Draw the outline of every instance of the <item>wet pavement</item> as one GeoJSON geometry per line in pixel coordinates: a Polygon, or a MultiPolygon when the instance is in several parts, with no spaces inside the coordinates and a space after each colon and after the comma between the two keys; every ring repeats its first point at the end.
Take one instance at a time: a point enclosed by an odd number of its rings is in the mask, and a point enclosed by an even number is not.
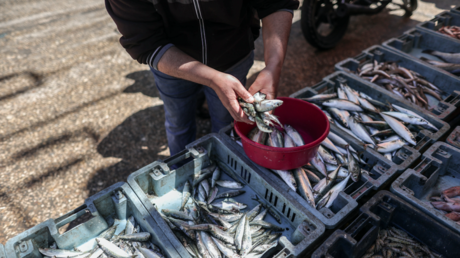
{"type": "MultiPolygon", "coordinates": [[[[0,243],[4,243],[13,236],[50,218],[55,219],[83,204],[84,199],[117,182],[126,180],[129,174],[152,162],[169,156],[164,127],[164,113],[153,78],[147,66],[139,64],[131,59],[118,43],[120,35],[105,9],[103,2],[56,0],[31,1],[27,0],[5,0],[0,3],[0,174],[0,243]]],[[[419,2],[419,8],[411,18],[401,18],[401,12],[386,10],[378,15],[352,17],[347,33],[337,47],[329,51],[317,51],[304,40],[300,27],[300,11],[295,12],[288,50],[279,87],[279,96],[286,96],[304,87],[312,86],[334,70],[334,64],[346,58],[359,54],[362,50],[396,36],[445,9],[449,9],[455,1],[430,1],[419,2]]],[[[255,63],[248,76],[250,84],[264,66],[262,41],[256,41],[255,63]]],[[[198,138],[210,132],[210,120],[198,119],[198,138]]]]}

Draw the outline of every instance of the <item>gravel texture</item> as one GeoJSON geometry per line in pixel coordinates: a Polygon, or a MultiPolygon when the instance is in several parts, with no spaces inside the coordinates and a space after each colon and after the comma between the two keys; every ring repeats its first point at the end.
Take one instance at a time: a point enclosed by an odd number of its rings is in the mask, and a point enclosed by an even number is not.
{"type": "MultiPolygon", "coordinates": [[[[106,12],[102,1],[81,0],[77,2],[66,0],[5,0],[0,2],[0,225],[0,243],[4,243],[13,236],[50,218],[56,218],[80,206],[86,198],[117,182],[126,180],[129,174],[156,160],[165,158],[169,156],[164,127],[164,112],[151,74],[146,66],[133,61],[118,43],[119,34],[114,24],[106,12]]],[[[346,36],[335,49],[325,52],[319,52],[307,44],[302,35],[299,22],[300,12],[296,11],[287,55],[279,88],[279,95],[286,96],[304,87],[313,85],[332,72],[335,63],[348,57],[357,55],[363,49],[395,36],[416,25],[417,21],[428,19],[440,11],[449,7],[455,1],[437,1],[436,5],[429,2],[420,2],[420,11],[411,18],[403,18],[387,10],[375,16],[352,17],[346,36]]],[[[264,66],[262,44],[260,38],[256,43],[256,60],[249,76],[249,84],[264,66]]],[[[210,120],[198,118],[198,138],[210,132],[210,120]]]]}

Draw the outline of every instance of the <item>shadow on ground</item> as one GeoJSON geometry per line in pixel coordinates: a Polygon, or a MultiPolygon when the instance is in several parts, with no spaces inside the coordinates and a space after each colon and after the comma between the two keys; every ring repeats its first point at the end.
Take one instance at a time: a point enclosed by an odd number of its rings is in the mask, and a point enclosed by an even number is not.
{"type": "MultiPolygon", "coordinates": [[[[167,143],[166,134],[164,126],[164,114],[163,105],[159,104],[137,112],[127,118],[100,141],[97,146],[97,152],[104,157],[118,158],[120,161],[114,165],[98,170],[88,181],[87,187],[89,191],[90,196],[118,182],[122,181],[126,182],[129,175],[139,169],[157,160],[162,160],[170,156],[167,147],[167,143]]],[[[125,89],[123,93],[141,93],[152,98],[159,97],[159,94],[155,84],[153,76],[150,71],[138,71],[127,75],[126,77],[134,80],[134,83],[125,89]]],[[[197,138],[210,133],[211,128],[209,119],[197,118],[197,138]]]]}

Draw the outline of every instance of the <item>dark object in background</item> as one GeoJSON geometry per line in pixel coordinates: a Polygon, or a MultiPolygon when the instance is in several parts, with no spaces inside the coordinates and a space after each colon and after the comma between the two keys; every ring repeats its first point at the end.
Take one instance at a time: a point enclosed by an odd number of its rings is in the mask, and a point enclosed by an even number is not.
{"type": "MultiPolygon", "coordinates": [[[[342,1],[320,0],[304,0],[301,12],[301,26],[303,34],[308,43],[317,48],[323,50],[329,49],[334,47],[344,35],[348,26],[350,16],[363,14],[370,15],[376,14],[382,11],[392,0],[360,0],[352,1],[348,0],[343,2],[342,1]]],[[[411,16],[413,11],[417,8],[417,0],[404,1],[405,5],[392,3],[398,6],[405,11],[405,17],[411,16]]]]}

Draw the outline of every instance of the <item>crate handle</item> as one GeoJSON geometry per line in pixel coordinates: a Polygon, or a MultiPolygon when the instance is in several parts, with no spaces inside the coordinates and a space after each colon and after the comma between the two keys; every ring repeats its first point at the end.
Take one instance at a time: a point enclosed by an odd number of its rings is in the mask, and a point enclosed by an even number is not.
{"type": "MultiPolygon", "coordinates": [[[[164,163],[170,168],[178,163],[179,163],[191,157],[191,151],[186,149],[162,161],[164,163]]],[[[180,164],[174,169],[176,169],[182,166],[184,164],[180,164]]],[[[161,171],[164,173],[167,171],[161,171]]],[[[164,170],[164,169],[165,168],[161,169],[164,170]]]]}
{"type": "Polygon", "coordinates": [[[56,219],[55,220],[56,227],[59,228],[75,220],[88,212],[87,208],[88,207],[84,204],[73,210],[56,219]]]}

